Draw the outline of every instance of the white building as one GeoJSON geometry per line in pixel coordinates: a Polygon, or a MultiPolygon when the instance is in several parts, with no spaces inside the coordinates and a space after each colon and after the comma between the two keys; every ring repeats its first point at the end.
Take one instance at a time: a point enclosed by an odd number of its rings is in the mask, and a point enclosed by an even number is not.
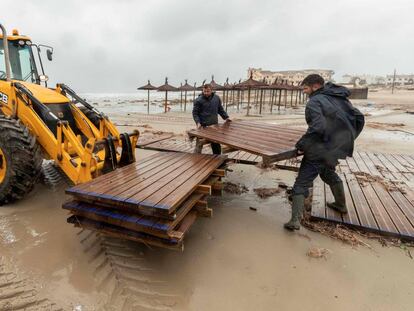
{"type": "Polygon", "coordinates": [[[290,85],[292,82],[296,85],[300,83],[304,78],[310,74],[318,74],[322,76],[325,81],[332,81],[332,77],[334,73],[334,70],[314,69],[299,70],[279,71],[274,71],[264,70],[261,68],[248,68],[248,78],[252,74],[253,79],[260,81],[264,80],[268,83],[273,83],[277,79],[279,81],[283,80],[287,80],[290,85]]]}
{"type": "Polygon", "coordinates": [[[359,86],[378,85],[385,85],[386,83],[386,78],[383,76],[374,75],[366,74],[346,74],[342,76],[341,83],[344,84],[349,84],[355,86],[359,86]]]}
{"type": "MultiPolygon", "coordinates": [[[[402,85],[400,86],[407,85],[413,85],[414,83],[414,74],[409,74],[411,75],[395,75],[395,85],[402,85]]],[[[388,85],[392,85],[394,77],[394,75],[387,75],[386,78],[386,84],[388,85]]]]}

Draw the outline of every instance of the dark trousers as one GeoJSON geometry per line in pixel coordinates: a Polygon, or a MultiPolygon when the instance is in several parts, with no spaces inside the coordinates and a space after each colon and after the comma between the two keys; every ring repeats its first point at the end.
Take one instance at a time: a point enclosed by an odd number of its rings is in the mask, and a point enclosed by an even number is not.
{"type": "Polygon", "coordinates": [[[217,143],[211,143],[211,147],[213,154],[217,154],[220,155],[221,153],[221,145],[217,143]]]}
{"type": "Polygon", "coordinates": [[[338,175],[335,171],[335,166],[329,166],[324,163],[326,162],[318,161],[313,161],[307,160],[305,155],[302,160],[298,175],[295,181],[292,191],[292,195],[297,195],[302,194],[307,198],[309,194],[309,188],[312,187],[314,179],[319,175],[324,182],[329,185],[333,185],[342,181],[338,175]]]}

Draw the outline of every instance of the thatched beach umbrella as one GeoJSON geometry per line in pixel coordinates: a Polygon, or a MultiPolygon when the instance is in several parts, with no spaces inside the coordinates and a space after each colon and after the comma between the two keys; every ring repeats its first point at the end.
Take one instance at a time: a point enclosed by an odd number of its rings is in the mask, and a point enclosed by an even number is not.
{"type": "Polygon", "coordinates": [[[168,84],[168,79],[166,76],[165,80],[165,84],[157,88],[157,91],[161,92],[165,92],[165,96],[164,113],[168,112],[167,111],[167,106],[168,96],[168,92],[172,92],[177,91],[179,90],[175,87],[168,84]]]}
{"type": "Polygon", "coordinates": [[[205,86],[206,80],[207,79],[203,80],[202,84],[198,87],[195,89],[198,90],[202,91],[204,84],[205,86]]]}
{"type": "Polygon", "coordinates": [[[266,90],[268,89],[268,84],[267,86],[266,80],[264,77],[262,81],[264,84],[264,86],[260,87],[260,91],[259,108],[259,114],[262,114],[262,110],[263,106],[264,98],[266,94],[266,90]]]}
{"type": "Polygon", "coordinates": [[[185,80],[185,84],[179,87],[179,89],[182,93],[184,90],[184,113],[186,110],[187,96],[187,92],[190,91],[195,91],[195,85],[194,87],[188,84],[187,79],[185,80]]]}
{"type": "Polygon", "coordinates": [[[195,101],[195,96],[197,88],[198,89],[196,85],[196,81],[194,84],[193,97],[193,101],[195,101]]]}
{"type": "Polygon", "coordinates": [[[150,80],[147,81],[149,82],[145,85],[138,88],[136,89],[141,90],[147,90],[148,92],[147,108],[147,112],[149,115],[150,99],[150,92],[151,90],[155,90],[158,88],[156,87],[152,85],[151,86],[150,80]]]}
{"type": "Polygon", "coordinates": [[[223,102],[225,105],[225,110],[227,111],[228,102],[229,98],[229,91],[232,91],[232,93],[234,89],[234,85],[233,85],[228,82],[229,80],[229,78],[227,78],[225,84],[224,83],[222,90],[223,88],[223,102]]]}
{"type": "Polygon", "coordinates": [[[280,106],[281,100],[282,90],[286,89],[285,88],[285,87],[282,83],[284,82],[279,82],[277,78],[267,87],[270,91],[270,96],[269,100],[270,108],[270,113],[274,112],[273,111],[273,106],[277,99],[278,97],[278,110],[280,110],[280,106]]]}
{"type": "Polygon", "coordinates": [[[214,75],[212,75],[212,79],[210,83],[210,84],[212,87],[212,88],[214,91],[223,90],[223,86],[216,83],[214,79],[214,75]]]}
{"type": "Polygon", "coordinates": [[[252,76],[252,71],[249,78],[249,79],[236,85],[235,88],[243,90],[247,89],[248,93],[248,98],[247,115],[249,115],[250,111],[250,102],[251,90],[254,89],[259,89],[263,87],[267,86],[267,84],[260,81],[254,80],[252,76]]]}

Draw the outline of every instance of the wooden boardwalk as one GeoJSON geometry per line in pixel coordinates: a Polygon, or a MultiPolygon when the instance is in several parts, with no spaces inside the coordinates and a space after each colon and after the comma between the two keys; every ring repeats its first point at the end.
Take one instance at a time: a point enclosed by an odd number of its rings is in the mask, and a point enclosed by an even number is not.
{"type": "Polygon", "coordinates": [[[334,199],[328,186],[318,178],[314,183],[311,215],[312,219],[322,219],[342,224],[364,230],[392,236],[408,240],[414,240],[414,156],[362,152],[354,152],[354,157],[340,162],[339,168],[340,175],[344,182],[348,213],[343,216],[327,207],[326,202],[334,199]]]}
{"type": "Polygon", "coordinates": [[[188,132],[188,136],[197,138],[210,142],[214,142],[222,144],[237,150],[245,151],[262,157],[264,162],[268,164],[274,162],[295,157],[296,152],[294,147],[296,143],[304,133],[304,130],[295,129],[284,126],[260,123],[241,121],[231,121],[233,122],[210,126],[205,128],[192,130],[188,132]]]}
{"type": "Polygon", "coordinates": [[[226,156],[163,152],[99,177],[87,183],[75,186],[65,191],[75,198],[64,204],[63,208],[69,210],[73,215],[67,221],[77,226],[97,230],[113,236],[121,237],[153,245],[171,248],[181,248],[184,236],[198,215],[205,216],[211,216],[211,211],[208,207],[205,199],[206,195],[210,195],[212,191],[221,189],[220,179],[225,176],[225,171],[220,169],[226,160],[226,156]]]}

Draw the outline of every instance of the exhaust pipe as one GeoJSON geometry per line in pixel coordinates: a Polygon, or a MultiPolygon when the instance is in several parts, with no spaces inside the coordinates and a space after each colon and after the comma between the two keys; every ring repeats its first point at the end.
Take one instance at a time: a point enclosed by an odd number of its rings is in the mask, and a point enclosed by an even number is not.
{"type": "Polygon", "coordinates": [[[6,30],[2,24],[0,22],[0,27],[2,31],[3,37],[3,46],[5,57],[6,78],[7,81],[11,81],[11,74],[10,63],[9,54],[8,43],[7,34],[6,30]]]}

